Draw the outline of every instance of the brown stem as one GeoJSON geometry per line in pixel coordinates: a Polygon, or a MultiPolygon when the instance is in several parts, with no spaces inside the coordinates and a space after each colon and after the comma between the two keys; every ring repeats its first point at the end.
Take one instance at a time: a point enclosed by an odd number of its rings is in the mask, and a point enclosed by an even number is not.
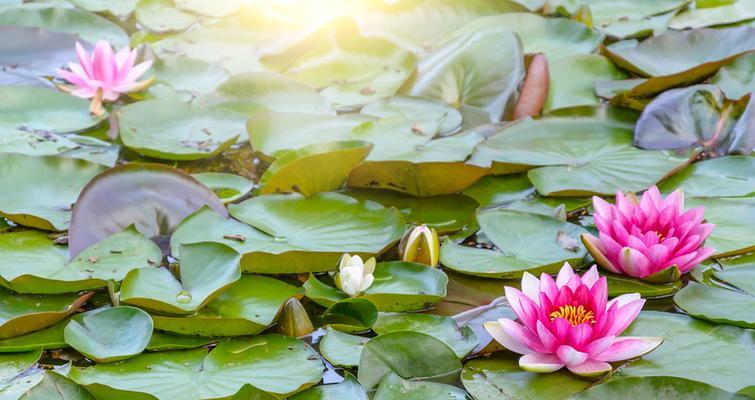
{"type": "Polygon", "coordinates": [[[90,114],[97,116],[102,116],[104,113],[104,109],[102,105],[103,92],[101,88],[98,88],[95,95],[92,99],[89,109],[90,114]]]}
{"type": "Polygon", "coordinates": [[[533,56],[530,62],[520,96],[514,111],[514,120],[525,117],[539,115],[547,99],[549,88],[549,72],[547,59],[545,55],[538,53],[533,56]]]}

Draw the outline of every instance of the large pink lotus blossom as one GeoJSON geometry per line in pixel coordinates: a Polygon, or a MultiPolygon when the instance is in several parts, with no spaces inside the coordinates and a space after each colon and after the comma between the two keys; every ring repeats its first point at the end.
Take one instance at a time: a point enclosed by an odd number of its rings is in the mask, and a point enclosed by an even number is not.
{"type": "Polygon", "coordinates": [[[59,76],[72,84],[72,86],[58,86],[78,97],[92,100],[91,112],[98,114],[102,114],[101,103],[116,101],[122,93],[136,92],[141,90],[151,83],[151,80],[136,82],[151,66],[153,61],[147,61],[134,65],[138,50],[125,47],[116,53],[107,41],[99,41],[90,55],[81,44],[77,42],[76,47],[79,63],[69,63],[70,70],[58,69],[59,76]]]}
{"type": "Polygon", "coordinates": [[[639,294],[624,294],[610,301],[607,297],[607,279],[599,276],[595,265],[581,277],[575,274],[567,262],[561,269],[555,281],[544,272],[539,280],[534,276],[525,272],[522,281],[522,291],[505,286],[506,297],[517,316],[519,322],[504,318],[484,323],[484,327],[496,341],[509,350],[521,354],[519,364],[522,369],[533,372],[554,372],[566,366],[571,372],[581,376],[596,377],[611,371],[612,367],[609,363],[638,357],[654,349],[662,343],[663,339],[656,337],[618,337],[638,315],[644,303],[639,294]]]}
{"type": "Polygon", "coordinates": [[[703,221],[704,207],[697,207],[684,212],[684,194],[679,189],[664,199],[655,185],[647,190],[640,201],[631,193],[625,195],[618,191],[615,206],[598,197],[593,197],[594,220],[599,232],[599,238],[589,234],[582,234],[583,242],[598,264],[609,271],[655,282],[667,282],[677,279],[713,254],[715,249],[701,246],[716,226],[703,221]]]}

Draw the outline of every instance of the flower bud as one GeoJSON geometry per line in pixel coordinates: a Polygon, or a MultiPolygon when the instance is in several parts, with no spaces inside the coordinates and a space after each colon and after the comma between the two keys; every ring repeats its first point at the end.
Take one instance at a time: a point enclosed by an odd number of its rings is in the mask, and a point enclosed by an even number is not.
{"type": "Polygon", "coordinates": [[[363,262],[360,256],[356,255],[352,257],[347,253],[341,257],[339,268],[339,273],[335,279],[336,286],[351,297],[354,297],[371,286],[374,280],[373,274],[376,263],[374,256],[363,262]]]}
{"type": "Polygon", "coordinates": [[[437,232],[432,228],[430,228],[423,224],[412,229],[405,234],[400,243],[399,250],[403,261],[410,262],[414,262],[428,265],[433,267],[437,266],[439,262],[440,244],[437,232]]]}

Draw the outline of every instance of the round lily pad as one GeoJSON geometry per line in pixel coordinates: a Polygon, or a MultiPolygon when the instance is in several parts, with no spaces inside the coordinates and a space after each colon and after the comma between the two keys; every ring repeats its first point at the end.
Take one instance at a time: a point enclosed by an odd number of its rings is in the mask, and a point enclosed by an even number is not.
{"type": "Polygon", "coordinates": [[[416,381],[403,379],[395,373],[390,373],[383,378],[374,397],[375,400],[463,400],[468,399],[466,391],[457,387],[451,385],[433,382],[416,381]]]}
{"type": "Polygon", "coordinates": [[[459,132],[462,127],[462,116],[459,111],[445,103],[421,97],[403,96],[392,96],[373,101],[367,104],[360,110],[360,114],[373,116],[381,118],[398,118],[409,120],[421,132],[433,132],[436,125],[440,135],[444,136],[459,132]]]}
{"type": "Polygon", "coordinates": [[[0,212],[5,217],[19,224],[47,230],[63,230],[68,229],[72,206],[80,192],[88,181],[104,169],[103,167],[86,161],[52,156],[37,157],[18,154],[0,154],[0,185],[14,190],[4,190],[0,196],[0,212]],[[35,183],[29,185],[30,180],[35,183]]]}
{"type": "Polygon", "coordinates": [[[212,350],[202,349],[141,354],[118,364],[101,364],[71,371],[70,378],[98,397],[127,397],[134,393],[143,393],[162,400],[182,398],[187,399],[208,400],[233,396],[247,384],[281,399],[315,384],[322,376],[323,364],[316,352],[300,340],[279,335],[263,335],[245,339],[235,339],[221,343],[212,350]],[[160,373],[160,379],[154,380],[155,373],[160,373]]]}
{"type": "Polygon", "coordinates": [[[148,70],[143,79],[155,78],[155,83],[149,87],[153,93],[156,87],[167,86],[177,91],[184,91],[195,95],[209,93],[213,91],[221,84],[228,79],[228,73],[220,66],[203,61],[181,56],[173,56],[169,57],[163,57],[155,61],[150,70],[148,70]]]}
{"type": "Polygon", "coordinates": [[[755,227],[751,222],[755,216],[755,198],[750,197],[744,198],[711,198],[698,197],[685,199],[685,206],[690,207],[704,206],[707,221],[717,226],[706,241],[706,245],[715,248],[717,257],[740,254],[755,250],[755,244],[749,239],[755,235],[755,227]]]}
{"type": "Polygon", "coordinates": [[[178,244],[211,241],[224,243],[242,254],[242,269],[246,272],[276,273],[295,273],[334,270],[343,252],[358,254],[364,258],[383,253],[402,236],[405,230],[405,224],[399,212],[371,202],[360,202],[350,197],[335,193],[319,193],[306,198],[298,194],[259,196],[229,207],[231,214],[243,223],[226,219],[208,210],[201,210],[185,220],[172,236],[171,244],[174,255],[179,255],[178,244]]]}
{"type": "Polygon", "coordinates": [[[693,163],[683,170],[664,181],[659,187],[664,192],[670,192],[677,189],[684,189],[685,195],[699,197],[731,197],[750,196],[755,194],[755,157],[747,156],[726,156],[693,163]]]}
{"type": "Polygon", "coordinates": [[[0,109],[0,131],[10,131],[19,134],[25,134],[37,136],[40,141],[44,140],[46,135],[54,134],[80,132],[91,128],[103,121],[107,114],[97,117],[89,114],[89,101],[47,88],[31,86],[0,86],[0,95],[3,99],[0,109]]]}
{"type": "Polygon", "coordinates": [[[195,160],[214,156],[232,145],[244,132],[245,117],[224,110],[203,108],[180,102],[164,100],[151,100],[134,103],[119,110],[120,136],[126,147],[151,157],[173,160],[195,160]]]}
{"type": "Polygon", "coordinates": [[[347,333],[341,332],[332,328],[328,328],[327,332],[320,342],[319,349],[323,357],[335,366],[346,367],[355,367],[359,364],[359,360],[363,346],[370,339],[360,336],[352,335],[347,333]]]}
{"type": "Polygon", "coordinates": [[[231,203],[250,193],[254,187],[254,183],[246,178],[235,174],[218,172],[204,172],[192,174],[195,179],[212,190],[224,204],[231,203]]]}
{"type": "Polygon", "coordinates": [[[693,282],[689,282],[687,286],[681,289],[674,297],[674,302],[682,309],[693,316],[719,323],[729,324],[746,328],[755,328],[755,293],[750,293],[713,287],[709,285],[693,282]]]}
{"type": "Polygon", "coordinates": [[[197,20],[197,16],[191,13],[176,8],[172,0],[140,0],[137,5],[134,12],[135,19],[142,25],[155,32],[162,32],[177,31],[185,29],[197,20]]]}
{"type": "Polygon", "coordinates": [[[120,299],[122,303],[133,305],[153,311],[169,314],[191,314],[205,305],[242,277],[239,267],[240,255],[230,247],[219,243],[208,242],[182,245],[181,249],[182,259],[180,266],[180,281],[166,268],[137,269],[130,271],[123,280],[120,292],[120,299]]]}
{"type": "Polygon", "coordinates": [[[322,315],[323,323],[331,328],[344,332],[363,332],[369,330],[378,318],[378,310],[372,302],[363,298],[347,298],[337,302],[329,307],[322,315]]]}
{"type": "Polygon", "coordinates": [[[354,377],[350,374],[346,372],[346,377],[342,382],[335,384],[317,386],[292,396],[289,400],[334,400],[338,399],[361,400],[368,400],[368,396],[364,389],[354,377]]]}
{"type": "Polygon", "coordinates": [[[271,164],[260,179],[261,194],[278,193],[300,193],[307,196],[320,192],[325,192],[338,189],[344,184],[351,170],[365,159],[372,148],[370,143],[359,141],[342,141],[309,145],[284,153],[271,164]]]}
{"type": "Polygon", "coordinates": [[[478,344],[477,336],[469,326],[459,327],[453,318],[438,315],[426,314],[400,313],[381,313],[374,325],[373,330],[379,335],[386,334],[392,332],[407,331],[425,333],[434,337],[442,341],[452,348],[459,358],[462,358],[469,354],[478,344]]]}
{"type": "Polygon", "coordinates": [[[78,320],[71,320],[65,328],[64,335],[66,343],[87,357],[98,362],[112,362],[127,359],[140,353],[146,348],[152,334],[153,324],[149,314],[137,308],[124,306],[120,307],[106,308],[89,313],[78,320]]]}
{"type": "Polygon", "coordinates": [[[52,326],[73,313],[91,297],[91,292],[83,295],[62,295],[40,296],[13,294],[4,289],[0,289],[0,339],[6,339],[20,336],[52,326]]]}

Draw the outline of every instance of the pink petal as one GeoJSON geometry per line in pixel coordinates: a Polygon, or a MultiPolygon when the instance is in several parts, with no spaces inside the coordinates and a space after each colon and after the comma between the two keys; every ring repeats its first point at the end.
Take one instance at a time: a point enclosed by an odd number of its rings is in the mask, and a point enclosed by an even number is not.
{"type": "Polygon", "coordinates": [[[483,325],[486,331],[490,334],[493,339],[508,350],[521,354],[526,354],[532,351],[525,345],[522,342],[511,336],[502,328],[500,323],[496,321],[486,321],[483,325]]]}
{"type": "Polygon", "coordinates": [[[95,47],[94,51],[93,66],[93,77],[98,80],[109,86],[113,83],[113,79],[115,75],[115,66],[113,50],[110,44],[105,41],[99,41],[95,47]]]}
{"type": "Polygon", "coordinates": [[[615,318],[612,325],[608,329],[604,336],[612,335],[617,336],[625,330],[637,316],[641,310],[645,302],[644,298],[643,299],[635,300],[621,307],[616,311],[615,318]]]}
{"type": "Polygon", "coordinates": [[[539,297],[540,299],[540,281],[533,275],[528,272],[524,272],[521,283],[522,292],[534,302],[538,305],[540,304],[539,297]]]}
{"type": "Polygon", "coordinates": [[[87,83],[79,76],[73,72],[61,69],[58,69],[57,72],[58,76],[59,76],[70,83],[78,87],[86,87],[87,83]]]}
{"type": "Polygon", "coordinates": [[[115,58],[117,73],[115,78],[115,82],[120,82],[124,81],[132,69],[134,65],[134,61],[137,53],[135,49],[132,51],[129,47],[125,47],[116,54],[115,58]]]}
{"type": "Polygon", "coordinates": [[[657,271],[670,266],[668,263],[669,251],[667,247],[661,244],[657,244],[649,247],[646,253],[648,260],[650,264],[650,270],[657,271]]]}
{"type": "Polygon", "coordinates": [[[591,326],[587,323],[583,323],[575,326],[570,330],[567,340],[568,343],[575,348],[581,350],[593,339],[593,330],[591,326]]]}
{"type": "Polygon", "coordinates": [[[588,353],[590,358],[594,358],[595,356],[603,353],[614,342],[615,336],[606,336],[595,340],[586,346],[585,345],[584,351],[588,353]]]}
{"type": "Polygon", "coordinates": [[[76,50],[79,60],[80,64],[85,72],[89,77],[93,76],[92,60],[92,56],[86,51],[81,43],[77,42],[76,45],[76,50]]]}
{"type": "Polygon", "coordinates": [[[139,78],[151,67],[153,62],[150,60],[141,63],[133,67],[128,74],[124,79],[125,82],[134,82],[139,78]]]}
{"type": "Polygon", "coordinates": [[[535,334],[536,330],[532,331],[526,327],[509,319],[502,318],[498,320],[498,322],[505,333],[510,337],[528,348],[529,350],[523,353],[538,352],[548,352],[542,344],[539,337],[535,334]]]}
{"type": "Polygon", "coordinates": [[[628,247],[624,247],[618,260],[621,268],[625,274],[633,277],[642,278],[651,274],[650,268],[649,260],[640,252],[634,249],[628,247]]]}
{"type": "Polygon", "coordinates": [[[559,289],[566,285],[571,279],[574,275],[573,269],[568,262],[565,262],[557,275],[556,284],[559,289]]]}
{"type": "Polygon", "coordinates": [[[612,368],[611,365],[605,362],[596,360],[588,360],[583,363],[578,365],[570,366],[568,368],[571,372],[577,375],[591,378],[600,376],[610,372],[612,368]]]}
{"type": "Polygon", "coordinates": [[[592,200],[595,211],[595,215],[599,216],[606,220],[609,220],[613,218],[613,211],[612,213],[613,206],[600,197],[596,196],[593,196],[592,200]]]}
{"type": "Polygon", "coordinates": [[[531,353],[520,357],[519,362],[520,367],[526,371],[540,373],[547,373],[554,372],[564,367],[565,364],[562,363],[557,356],[553,354],[535,353],[531,353]]]}
{"type": "Polygon", "coordinates": [[[657,337],[617,337],[613,343],[602,353],[594,358],[601,361],[612,362],[625,360],[641,356],[655,349],[663,342],[663,338],[657,337]]]}
{"type": "Polygon", "coordinates": [[[684,193],[681,189],[677,189],[666,198],[664,202],[666,206],[672,206],[681,211],[684,207],[684,193]]]}
{"type": "Polygon", "coordinates": [[[707,259],[716,252],[716,249],[708,247],[705,247],[700,249],[695,253],[695,257],[684,265],[679,266],[680,272],[685,273],[691,270],[696,266],[707,259]]]}
{"type": "Polygon", "coordinates": [[[558,295],[559,290],[555,282],[551,276],[542,272],[540,280],[540,292],[545,294],[552,303],[558,295]]]}
{"type": "Polygon", "coordinates": [[[588,288],[592,288],[595,283],[597,282],[600,277],[596,266],[593,265],[582,277],[581,279],[583,284],[587,286],[588,288]]]}
{"type": "Polygon", "coordinates": [[[607,302],[607,307],[609,307],[615,303],[618,307],[622,307],[634,301],[641,299],[641,295],[638,293],[631,293],[627,294],[623,294],[607,302]]]}
{"type": "Polygon", "coordinates": [[[588,354],[586,353],[575,350],[573,347],[566,345],[562,345],[557,348],[556,354],[561,362],[568,366],[571,365],[578,365],[584,363],[588,358],[588,354]]]}
{"type": "Polygon", "coordinates": [[[562,342],[544,325],[542,321],[537,321],[537,334],[545,350],[549,352],[554,352],[562,342]]]}
{"type": "Polygon", "coordinates": [[[534,331],[536,330],[535,323],[537,319],[538,309],[534,302],[528,297],[518,290],[514,288],[506,286],[504,289],[505,295],[513,310],[519,319],[525,326],[534,331]]]}

